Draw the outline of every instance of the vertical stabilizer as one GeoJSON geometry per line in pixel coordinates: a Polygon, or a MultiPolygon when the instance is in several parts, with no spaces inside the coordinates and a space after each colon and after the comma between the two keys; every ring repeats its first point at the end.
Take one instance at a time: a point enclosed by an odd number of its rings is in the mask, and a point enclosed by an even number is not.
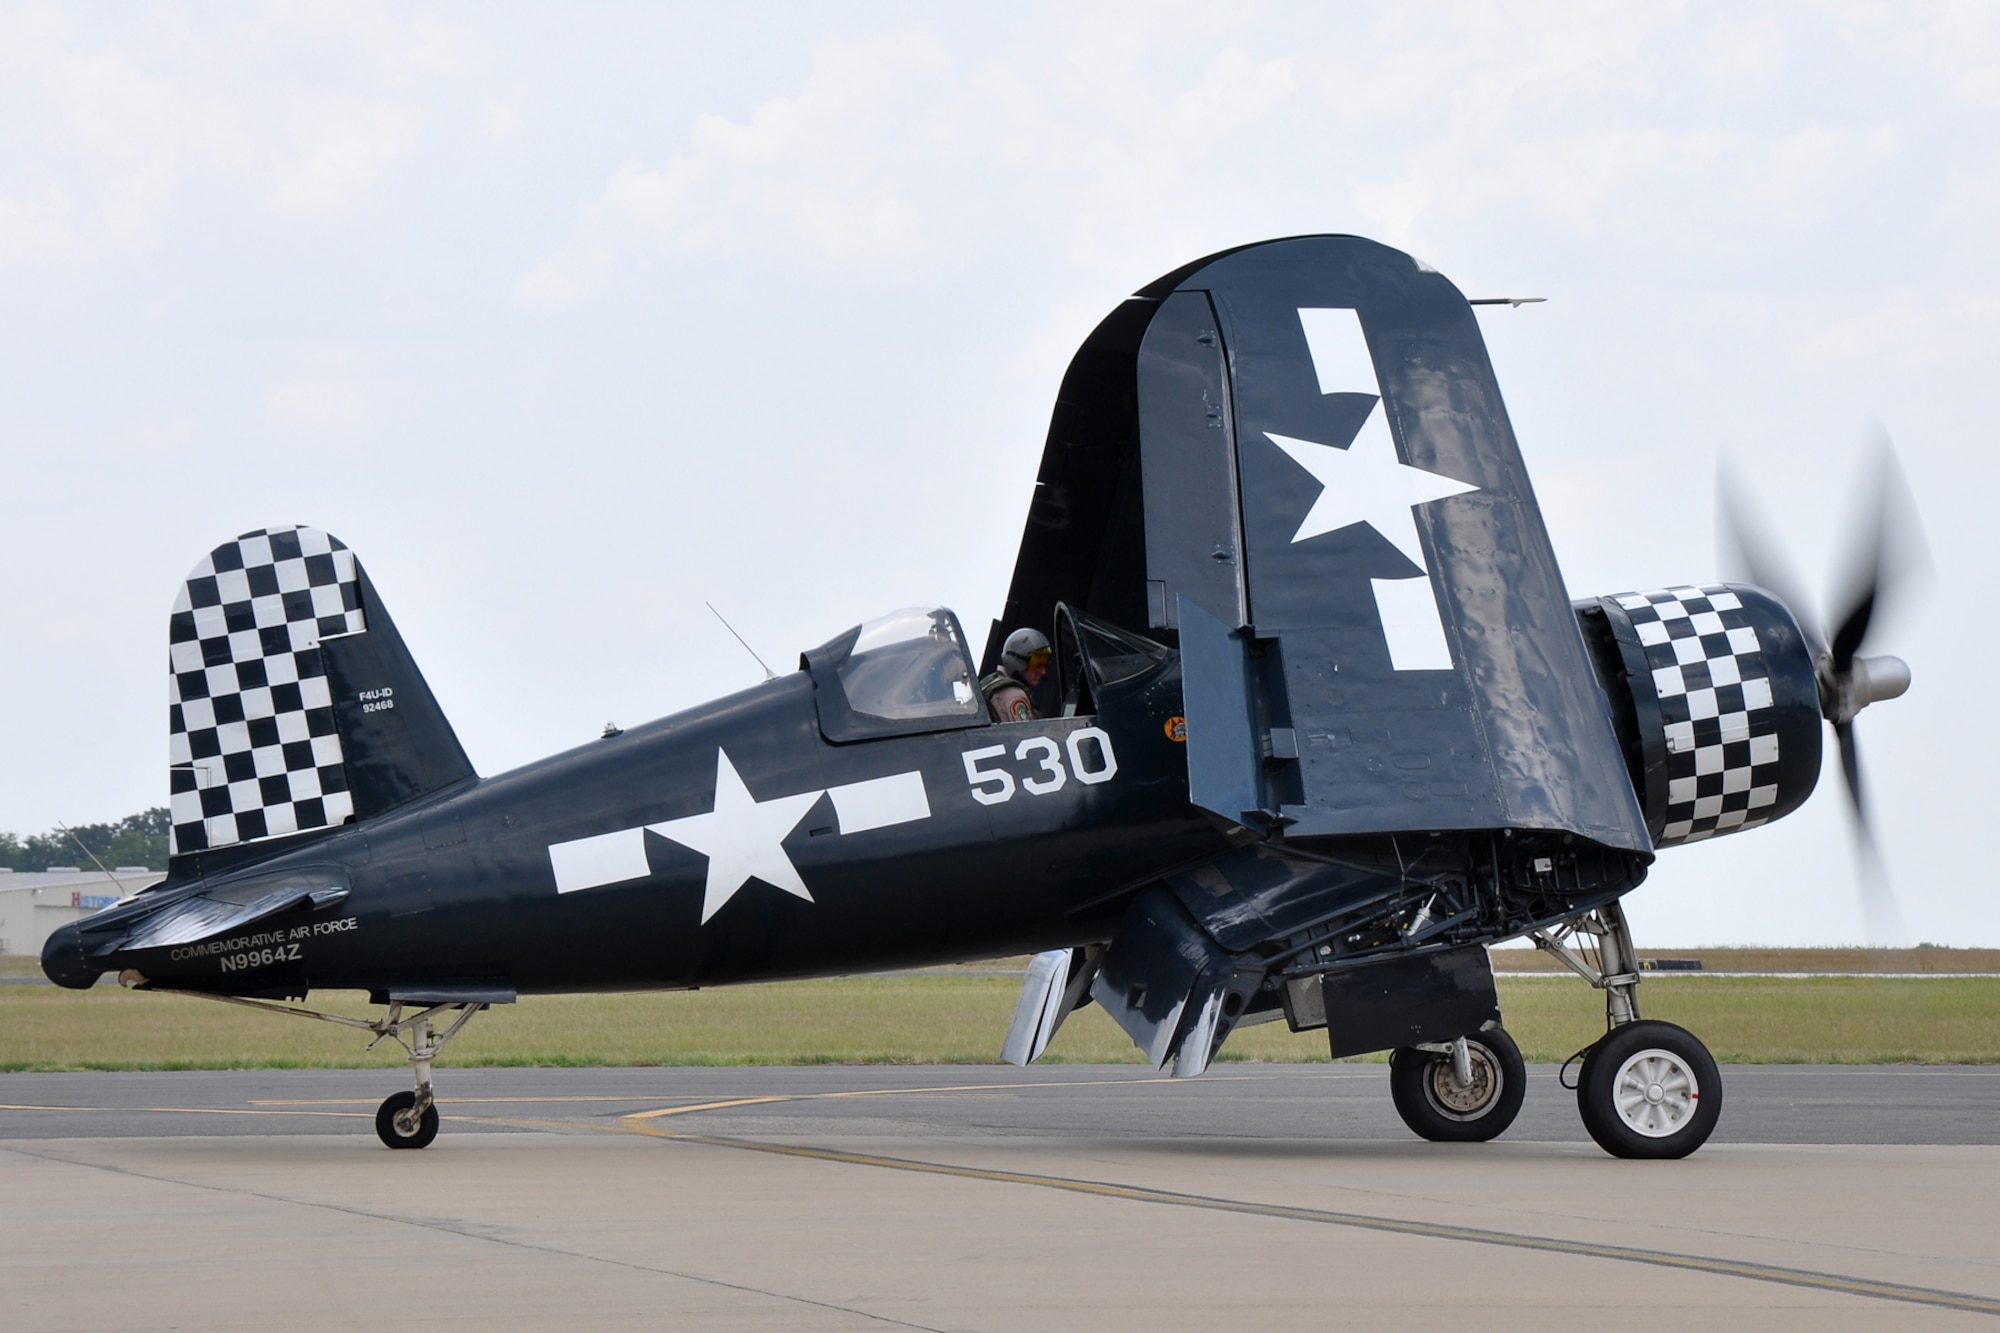
{"type": "Polygon", "coordinates": [[[174,605],[170,631],[170,779],[174,856],[346,824],[473,774],[470,766],[385,611],[381,611],[355,555],[335,537],[312,527],[297,526],[254,531],[217,547],[190,573],[174,605]],[[393,712],[402,714],[392,725],[375,721],[393,712]]]}

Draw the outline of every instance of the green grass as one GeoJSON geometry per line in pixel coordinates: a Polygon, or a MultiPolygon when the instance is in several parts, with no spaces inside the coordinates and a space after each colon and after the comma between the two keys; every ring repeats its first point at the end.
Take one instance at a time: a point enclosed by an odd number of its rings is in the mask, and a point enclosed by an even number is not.
{"type": "MultiPolygon", "coordinates": [[[[946,974],[783,983],[692,992],[536,997],[480,1015],[447,1051],[445,1063],[464,1065],[628,1065],[994,1062],[1019,986],[1009,978],[946,974]]],[[[1695,1030],[1722,1061],[1799,1063],[2000,1062],[2000,978],[1908,980],[1860,977],[1767,978],[1663,977],[1646,980],[1639,993],[1645,1014],[1695,1030]]],[[[0,987],[0,1070],[360,1067],[396,1064],[402,1056],[395,1047],[364,1054],[365,1036],[351,1030],[182,997],[125,992],[106,983],[88,992],[21,986],[0,987]]],[[[1571,977],[1501,977],[1499,984],[1508,1026],[1531,1061],[1560,1061],[1603,1032],[1602,997],[1571,977]]],[[[1137,1063],[1141,1056],[1094,1005],[1070,1018],[1044,1060],[1079,1063],[1137,1063]]],[[[1222,1053],[1223,1060],[1314,1061],[1326,1059],[1323,1033],[1292,1034],[1276,1022],[1238,1031],[1222,1053]]],[[[317,993],[314,1006],[354,1014],[369,1013],[359,993],[317,993]]]]}

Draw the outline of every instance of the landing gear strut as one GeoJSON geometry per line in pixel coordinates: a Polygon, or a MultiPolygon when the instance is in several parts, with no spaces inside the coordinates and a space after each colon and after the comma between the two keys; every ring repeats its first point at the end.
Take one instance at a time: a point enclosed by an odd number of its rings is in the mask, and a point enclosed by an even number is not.
{"type": "Polygon", "coordinates": [[[1580,1116],[1588,1133],[1605,1151],[1622,1158],[1661,1159],[1686,1157],[1707,1141],[1719,1118],[1722,1096],[1719,1069],[1699,1039],[1677,1025],[1641,1018],[1635,993],[1641,977],[1629,929],[1620,905],[1614,901],[1550,930],[1531,932],[1531,940],[1606,994],[1608,1033],[1585,1051],[1576,1089],[1580,1116]],[[1595,961],[1573,947],[1580,937],[1590,937],[1595,961]]]}
{"type": "MultiPolygon", "coordinates": [[[[475,1014],[489,1007],[490,1002],[473,1000],[428,1004],[406,1016],[404,1001],[392,1001],[381,1020],[326,1013],[257,999],[156,987],[163,993],[186,995],[362,1029],[375,1034],[367,1049],[372,1050],[384,1040],[394,1040],[406,1050],[415,1075],[415,1091],[395,1093],[384,1101],[376,1115],[376,1130],[383,1143],[393,1149],[418,1149],[428,1146],[436,1137],[440,1123],[432,1092],[432,1063],[443,1047],[468,1024],[475,1014]],[[450,1009],[458,1012],[442,1029],[435,1028],[433,1020],[450,1009]]],[[[141,985],[145,978],[129,971],[119,979],[125,985],[141,985]]]]}
{"type": "Polygon", "coordinates": [[[407,1018],[402,1017],[402,1003],[392,1003],[383,1021],[368,1025],[378,1034],[368,1049],[391,1037],[405,1047],[415,1075],[415,1091],[394,1093],[381,1104],[375,1119],[377,1135],[391,1149],[422,1149],[436,1139],[440,1117],[434,1104],[431,1074],[434,1057],[485,1004],[458,1005],[458,1015],[440,1031],[434,1029],[431,1019],[451,1005],[430,1006],[407,1018]]]}

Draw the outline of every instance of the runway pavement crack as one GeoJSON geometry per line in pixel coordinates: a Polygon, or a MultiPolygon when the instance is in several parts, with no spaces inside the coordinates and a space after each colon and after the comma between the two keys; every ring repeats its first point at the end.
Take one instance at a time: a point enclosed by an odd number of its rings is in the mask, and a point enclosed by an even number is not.
{"type": "Polygon", "coordinates": [[[678,1142],[917,1173],[1023,1185],[1111,1199],[1353,1228],[1379,1232],[1641,1264],[1882,1300],[2000,1317],[2000,1298],[1740,1260],[1307,1207],[1240,1200],[1083,1179],[964,1166],[814,1147],[663,1130],[637,1116],[627,1118],[633,1132],[678,1142]]]}
{"type": "Polygon", "coordinates": [[[911,1322],[860,1308],[731,1281],[707,1275],[596,1255],[502,1234],[493,1229],[444,1218],[427,1218],[378,1211],[345,1204],[295,1198],[261,1191],[139,1171],[112,1164],[80,1160],[54,1153],[33,1151],[14,1144],[0,1145],[0,1151],[28,1158],[226,1195],[259,1199],[278,1204],[337,1213],[368,1220],[406,1226],[535,1253],[605,1265],[849,1315],[890,1326],[935,1333],[959,1332],[911,1322]]]}

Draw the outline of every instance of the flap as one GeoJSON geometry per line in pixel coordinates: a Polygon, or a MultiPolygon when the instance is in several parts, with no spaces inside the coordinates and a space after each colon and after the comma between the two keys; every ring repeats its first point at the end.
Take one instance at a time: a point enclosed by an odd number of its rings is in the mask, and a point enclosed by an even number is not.
{"type": "Polygon", "coordinates": [[[1246,970],[1197,925],[1172,894],[1153,888],[1136,897],[1107,950],[1090,992],[1158,1069],[1173,1063],[1173,1077],[1192,1077],[1204,1071],[1262,978],[1262,969],[1253,965],[1246,970]]]}

